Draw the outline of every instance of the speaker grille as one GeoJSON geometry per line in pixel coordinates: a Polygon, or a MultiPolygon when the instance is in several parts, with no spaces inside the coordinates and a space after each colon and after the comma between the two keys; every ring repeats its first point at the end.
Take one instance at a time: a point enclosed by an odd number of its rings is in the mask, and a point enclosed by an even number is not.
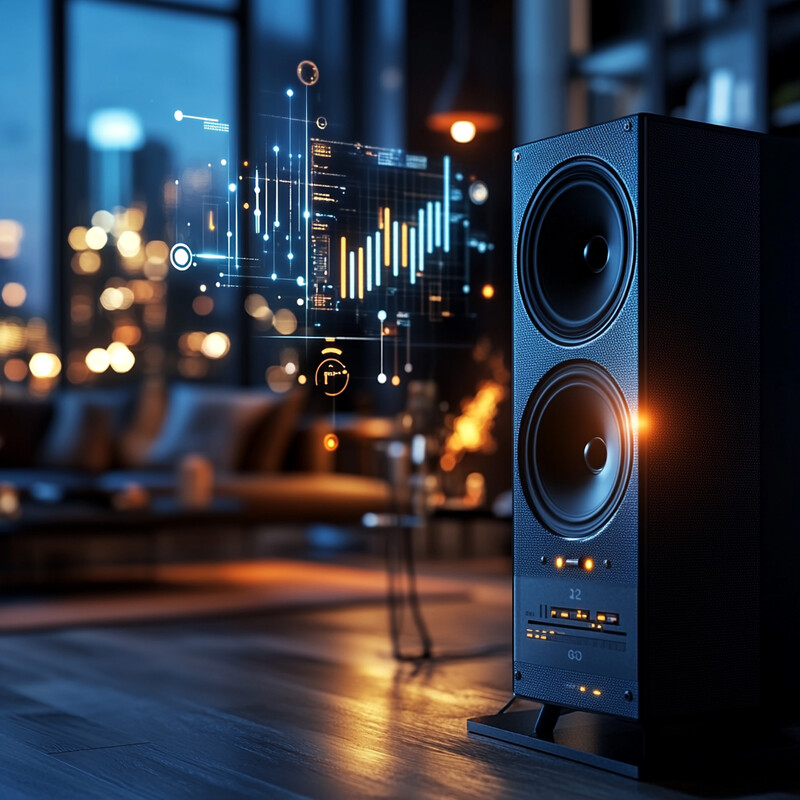
{"type": "Polygon", "coordinates": [[[547,177],[534,194],[521,226],[518,251],[519,285],[527,311],[540,330],[553,341],[567,346],[583,344],[600,334],[616,316],[626,297],[633,273],[634,255],[634,221],[631,203],[619,177],[601,162],[585,157],[562,164],[547,177]]]}

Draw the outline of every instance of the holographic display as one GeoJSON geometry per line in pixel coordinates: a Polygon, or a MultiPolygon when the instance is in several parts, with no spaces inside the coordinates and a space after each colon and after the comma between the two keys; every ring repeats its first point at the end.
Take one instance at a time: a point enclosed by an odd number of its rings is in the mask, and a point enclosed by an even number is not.
{"type": "Polygon", "coordinates": [[[263,336],[276,341],[275,361],[267,370],[267,382],[286,388],[294,382],[314,384],[328,397],[337,397],[355,382],[370,381],[398,386],[405,376],[414,376],[414,349],[446,341],[448,324],[475,316],[475,303],[489,296],[472,285],[476,259],[488,259],[493,246],[472,224],[470,214],[489,199],[487,184],[467,173],[447,155],[435,158],[404,151],[323,138],[330,122],[310,108],[309,88],[321,78],[313,62],[305,61],[297,66],[298,87],[286,89],[263,120],[263,133],[257,153],[237,158],[230,123],[183,110],[174,112],[176,124],[201,125],[208,134],[208,161],[175,180],[174,207],[175,240],[169,255],[174,279],[194,281],[202,293],[236,289],[246,294],[245,309],[258,323],[263,336]],[[288,340],[295,340],[290,359],[285,356],[288,340]]]}

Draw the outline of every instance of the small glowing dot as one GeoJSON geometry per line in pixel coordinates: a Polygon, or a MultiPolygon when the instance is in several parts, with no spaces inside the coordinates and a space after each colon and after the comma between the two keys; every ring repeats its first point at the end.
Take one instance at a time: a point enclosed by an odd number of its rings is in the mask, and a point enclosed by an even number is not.
{"type": "Polygon", "coordinates": [[[304,213],[304,217],[305,219],[309,219],[310,217],[310,213],[307,209],[304,213]]]}
{"type": "Polygon", "coordinates": [[[217,282],[215,283],[217,284],[215,284],[217,288],[220,288],[221,285],[219,281],[217,282]]]}
{"type": "Polygon", "coordinates": [[[585,570],[590,571],[592,571],[594,567],[594,562],[592,558],[586,558],[583,565],[585,570]]]}
{"type": "Polygon", "coordinates": [[[276,219],[273,224],[273,227],[278,228],[280,227],[280,221],[276,219]]]}
{"type": "Polygon", "coordinates": [[[306,376],[302,374],[298,376],[297,381],[300,385],[305,385],[307,381],[307,377],[306,376]]]}
{"type": "Polygon", "coordinates": [[[277,274],[273,272],[271,276],[271,278],[274,282],[277,278],[277,274]]]}
{"type": "Polygon", "coordinates": [[[380,373],[377,377],[378,382],[381,384],[385,384],[387,380],[387,377],[385,373],[380,373]]]}
{"type": "Polygon", "coordinates": [[[411,373],[413,370],[413,365],[409,362],[408,362],[404,365],[404,369],[406,373],[411,373]]]}
{"type": "Polygon", "coordinates": [[[298,276],[296,281],[298,286],[304,286],[305,282],[303,276],[298,276]]]}
{"type": "Polygon", "coordinates": [[[235,192],[236,190],[236,184],[234,183],[230,183],[228,187],[230,192],[235,192]]]}
{"type": "MultiPolygon", "coordinates": [[[[292,254],[291,252],[287,254],[287,259],[291,261],[294,257],[293,252],[292,254]]],[[[298,282],[299,284],[299,279],[298,282]]],[[[302,285],[301,283],[300,285],[302,285]]]]}
{"type": "Polygon", "coordinates": [[[493,286],[490,284],[486,284],[482,289],[482,294],[485,299],[491,299],[494,295],[495,291],[493,286]]]}
{"type": "Polygon", "coordinates": [[[378,319],[382,322],[386,320],[387,316],[386,311],[382,310],[380,310],[377,315],[378,319]]]}
{"type": "Polygon", "coordinates": [[[227,160],[223,158],[223,159],[220,160],[220,164],[223,166],[226,166],[227,164],[227,160]]]}
{"type": "Polygon", "coordinates": [[[560,569],[563,568],[564,564],[564,558],[560,556],[555,559],[555,566],[560,569]]]}
{"type": "Polygon", "coordinates": [[[462,291],[465,295],[470,293],[470,287],[467,283],[462,286],[462,291]]]}
{"type": "Polygon", "coordinates": [[[176,110],[174,113],[174,119],[177,121],[182,121],[184,117],[183,112],[180,110],[176,110]]]}
{"type": "Polygon", "coordinates": [[[453,123],[450,129],[450,134],[454,141],[461,143],[468,143],[474,139],[477,131],[475,124],[469,120],[460,120],[453,123]]]}
{"type": "Polygon", "coordinates": [[[399,375],[394,375],[392,378],[391,382],[393,386],[399,386],[400,382],[400,379],[399,375]]]}
{"type": "Polygon", "coordinates": [[[265,233],[263,236],[263,240],[265,241],[269,241],[269,237],[270,238],[268,233],[265,233]]]}
{"type": "Polygon", "coordinates": [[[174,183],[176,186],[179,185],[179,180],[177,179],[175,179],[174,183]]]}
{"type": "Polygon", "coordinates": [[[601,696],[601,690],[597,689],[595,689],[591,692],[595,696],[601,696]]]}
{"type": "Polygon", "coordinates": [[[339,445],[339,441],[337,436],[333,433],[329,433],[324,436],[323,442],[323,446],[327,451],[332,452],[336,450],[339,445]]]}
{"type": "Polygon", "coordinates": [[[232,232],[230,231],[227,232],[227,237],[230,238],[233,236],[232,232]]]}
{"type": "Polygon", "coordinates": [[[280,148],[279,147],[278,145],[274,145],[273,147],[273,151],[276,153],[278,153],[280,148]]]}
{"type": "Polygon", "coordinates": [[[286,90],[286,95],[291,98],[292,97],[294,93],[292,89],[290,88],[286,90]]]}
{"type": "Polygon", "coordinates": [[[585,693],[587,690],[585,686],[580,686],[579,688],[580,692],[585,693]]]}
{"type": "Polygon", "coordinates": [[[304,299],[302,298],[298,298],[297,301],[297,305],[299,306],[303,306],[304,304],[304,299]]]}
{"type": "Polygon", "coordinates": [[[207,287],[206,284],[201,284],[200,287],[199,286],[201,292],[203,292],[207,291],[207,287]]]}
{"type": "Polygon", "coordinates": [[[250,208],[250,206],[248,202],[246,202],[243,204],[243,208],[246,210],[250,208]]]}
{"type": "Polygon", "coordinates": [[[243,164],[244,167],[248,167],[249,166],[249,162],[248,161],[244,161],[243,164]]]}

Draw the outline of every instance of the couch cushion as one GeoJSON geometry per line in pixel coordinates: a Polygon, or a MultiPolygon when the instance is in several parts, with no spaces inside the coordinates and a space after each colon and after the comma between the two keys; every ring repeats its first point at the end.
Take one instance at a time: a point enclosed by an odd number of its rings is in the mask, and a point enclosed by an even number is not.
{"type": "Polygon", "coordinates": [[[36,454],[53,415],[53,407],[50,400],[37,400],[10,398],[4,397],[0,405],[0,468],[9,468],[30,467],[34,465],[36,454]]]}
{"type": "Polygon", "coordinates": [[[40,449],[37,465],[45,468],[99,472],[110,467],[113,461],[115,436],[122,430],[132,409],[133,393],[127,389],[60,390],[54,397],[55,408],[54,417],[40,449]]]}
{"type": "Polygon", "coordinates": [[[275,395],[275,401],[254,431],[248,442],[243,458],[242,467],[244,471],[261,472],[278,472],[284,467],[289,446],[295,433],[299,416],[306,399],[306,392],[301,389],[296,389],[283,395],[275,395]]]}
{"type": "Polygon", "coordinates": [[[250,439],[260,424],[278,402],[278,396],[261,390],[189,384],[175,384],[170,391],[167,415],[159,433],[143,460],[142,467],[156,469],[175,469],[183,457],[190,454],[201,454],[209,460],[217,471],[234,471],[240,468],[250,439]]]}

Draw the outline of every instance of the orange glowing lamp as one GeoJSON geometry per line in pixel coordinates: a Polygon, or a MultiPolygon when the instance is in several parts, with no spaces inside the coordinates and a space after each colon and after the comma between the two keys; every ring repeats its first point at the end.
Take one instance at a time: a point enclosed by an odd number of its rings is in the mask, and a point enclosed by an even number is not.
{"type": "Polygon", "coordinates": [[[339,440],[335,433],[330,432],[325,435],[323,441],[323,445],[326,451],[330,452],[337,451],[339,444],[339,440]]]}

